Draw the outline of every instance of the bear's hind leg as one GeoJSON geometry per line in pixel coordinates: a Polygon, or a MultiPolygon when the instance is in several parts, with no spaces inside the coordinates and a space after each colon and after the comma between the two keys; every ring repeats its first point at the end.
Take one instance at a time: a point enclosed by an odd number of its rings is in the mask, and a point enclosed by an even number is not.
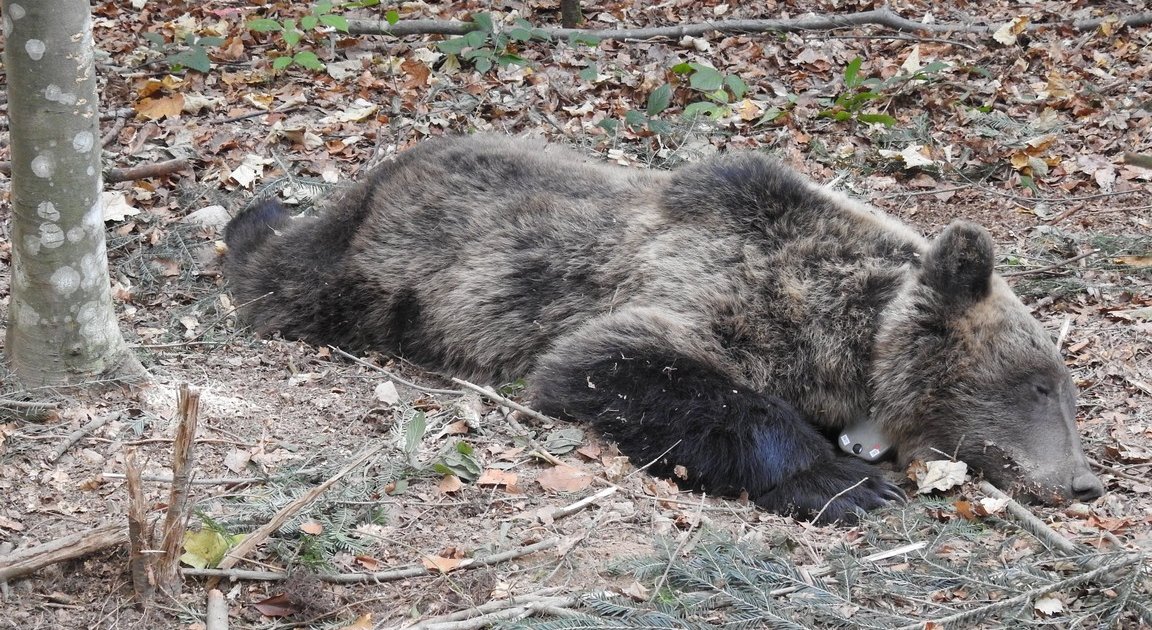
{"type": "Polygon", "coordinates": [[[564,338],[542,360],[530,380],[535,405],[544,412],[588,421],[616,442],[637,466],[653,463],[650,469],[656,475],[679,479],[683,485],[717,494],[733,495],[744,489],[757,504],[773,511],[811,518],[822,510],[819,521],[854,520],[857,511],[874,509],[903,496],[900,490],[886,481],[879,470],[860,460],[839,455],[830,442],[784,401],[742,387],[710,362],[711,355],[685,327],[653,310],[636,308],[603,317],[564,338]]]}

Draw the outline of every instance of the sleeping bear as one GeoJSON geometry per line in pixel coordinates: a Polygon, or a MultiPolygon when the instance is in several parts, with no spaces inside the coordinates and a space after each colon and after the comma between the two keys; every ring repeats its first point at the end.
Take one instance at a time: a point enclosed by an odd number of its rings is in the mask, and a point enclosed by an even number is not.
{"type": "Polygon", "coordinates": [[[225,273],[246,320],[257,331],[357,351],[381,350],[468,380],[497,384],[525,377],[531,403],[544,413],[592,424],[634,461],[687,487],[727,496],[742,493],[767,510],[830,522],[849,519],[904,496],[878,469],[833,447],[836,434],[865,418],[894,445],[898,463],[955,456],[994,482],[1045,502],[1094,499],[1104,492],[1081,448],[1075,418],[1075,386],[1051,338],[996,273],[989,233],[971,222],[955,221],[931,242],[877,210],[821,188],[759,153],[734,153],[666,173],[593,163],[565,149],[530,140],[476,135],[429,141],[399,155],[335,198],[315,217],[294,219],[278,201],[256,202],[227,225],[225,273]]]}

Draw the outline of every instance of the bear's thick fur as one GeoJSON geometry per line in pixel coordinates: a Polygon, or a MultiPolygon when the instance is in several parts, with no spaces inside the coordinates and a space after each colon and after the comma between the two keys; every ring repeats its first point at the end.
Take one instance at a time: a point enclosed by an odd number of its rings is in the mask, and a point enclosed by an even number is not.
{"type": "Polygon", "coordinates": [[[494,384],[526,376],[533,404],[546,413],[591,422],[640,465],[691,486],[713,493],[746,493],[769,510],[835,521],[899,498],[902,493],[869,464],[835,451],[831,438],[849,423],[871,417],[896,444],[899,462],[954,454],[993,480],[1046,500],[1095,498],[1104,490],[1087,465],[1075,424],[1075,387],[1052,341],[993,269],[992,239],[981,227],[957,220],[931,243],[883,213],[818,187],[773,160],[751,152],[716,158],[669,173],[593,164],[566,150],[532,141],[480,136],[429,141],[398,156],[332,202],[315,218],[292,219],[278,202],[261,202],[240,213],[227,228],[226,277],[255,330],[353,350],[381,349],[453,375],[494,384]]]}

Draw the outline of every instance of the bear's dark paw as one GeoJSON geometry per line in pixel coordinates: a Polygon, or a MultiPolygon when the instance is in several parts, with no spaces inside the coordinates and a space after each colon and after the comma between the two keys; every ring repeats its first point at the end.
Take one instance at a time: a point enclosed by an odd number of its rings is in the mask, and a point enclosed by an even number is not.
{"type": "Polygon", "coordinates": [[[862,513],[896,502],[904,502],[907,498],[900,488],[886,479],[881,470],[856,458],[837,456],[834,460],[822,462],[783,481],[772,490],[754,499],[758,505],[774,512],[793,515],[803,519],[812,519],[818,524],[842,523],[849,524],[857,522],[862,513]]]}

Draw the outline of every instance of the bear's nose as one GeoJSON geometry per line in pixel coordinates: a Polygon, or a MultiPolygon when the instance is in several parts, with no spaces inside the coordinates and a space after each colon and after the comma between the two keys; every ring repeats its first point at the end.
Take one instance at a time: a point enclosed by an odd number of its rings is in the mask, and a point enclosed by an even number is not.
{"type": "Polygon", "coordinates": [[[1094,475],[1088,472],[1085,472],[1078,475],[1073,479],[1072,488],[1075,498],[1080,501],[1090,501],[1096,499],[1104,494],[1104,488],[1102,482],[1094,475]]]}

